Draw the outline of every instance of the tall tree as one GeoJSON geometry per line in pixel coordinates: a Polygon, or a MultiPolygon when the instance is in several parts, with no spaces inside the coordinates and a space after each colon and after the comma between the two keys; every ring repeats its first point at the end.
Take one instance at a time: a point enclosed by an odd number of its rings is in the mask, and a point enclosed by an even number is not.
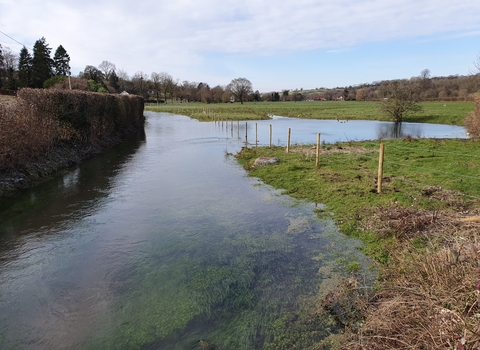
{"type": "Polygon", "coordinates": [[[59,75],[68,76],[70,75],[70,57],[61,44],[56,50],[54,55],[54,59],[55,75],[59,75]]]}
{"type": "Polygon", "coordinates": [[[160,81],[160,88],[164,96],[164,103],[167,103],[167,99],[170,95],[171,99],[176,89],[176,84],[174,81],[172,76],[167,73],[163,72],[158,74],[161,76],[159,77],[160,81]]]}
{"type": "Polygon", "coordinates": [[[95,82],[100,83],[104,78],[104,76],[102,72],[97,68],[95,66],[87,65],[84,70],[84,71],[79,73],[79,76],[90,80],[94,80],[95,82]]]}
{"type": "Polygon", "coordinates": [[[29,52],[25,46],[20,50],[18,69],[18,73],[19,83],[20,87],[32,87],[32,57],[29,52]]]}
{"type": "Polygon", "coordinates": [[[118,92],[120,88],[119,82],[119,78],[116,73],[114,69],[110,74],[109,77],[109,85],[113,88],[118,92]]]}
{"type": "Polygon", "coordinates": [[[403,84],[398,81],[393,81],[384,87],[383,92],[384,100],[381,104],[381,111],[388,116],[393,119],[394,122],[398,123],[404,121],[406,116],[413,114],[422,110],[421,106],[418,102],[419,100],[414,88],[407,84],[403,84]]]}
{"type": "Polygon", "coordinates": [[[248,95],[252,93],[253,91],[251,82],[248,79],[244,78],[237,78],[232,80],[228,87],[229,90],[235,98],[237,100],[241,102],[241,105],[247,99],[248,95]]]}
{"type": "Polygon", "coordinates": [[[2,53],[3,59],[2,63],[4,72],[5,80],[3,84],[6,89],[16,90],[18,86],[18,82],[16,76],[16,70],[18,63],[18,58],[8,47],[4,48],[2,53]]]}
{"type": "Polygon", "coordinates": [[[123,91],[127,91],[131,86],[132,84],[129,77],[127,72],[125,70],[119,69],[120,70],[116,71],[116,75],[118,76],[119,90],[123,91]]]}
{"type": "Polygon", "coordinates": [[[48,79],[53,76],[53,61],[50,56],[51,50],[46,42],[45,38],[43,37],[36,41],[33,48],[32,74],[33,87],[39,88],[43,88],[43,83],[48,79]]]}
{"type": "Polygon", "coordinates": [[[159,101],[159,96],[160,96],[162,92],[161,85],[161,75],[158,73],[155,72],[151,73],[151,79],[154,91],[156,97],[157,105],[159,101]]]}
{"type": "Polygon", "coordinates": [[[145,73],[141,71],[137,71],[132,78],[132,82],[134,86],[136,93],[146,99],[148,99],[148,93],[147,89],[148,85],[148,75],[145,73]]]}
{"type": "Polygon", "coordinates": [[[98,67],[101,72],[102,70],[103,76],[104,74],[105,79],[110,80],[110,75],[117,70],[115,64],[112,63],[104,60],[105,61],[102,61],[98,67]]]}

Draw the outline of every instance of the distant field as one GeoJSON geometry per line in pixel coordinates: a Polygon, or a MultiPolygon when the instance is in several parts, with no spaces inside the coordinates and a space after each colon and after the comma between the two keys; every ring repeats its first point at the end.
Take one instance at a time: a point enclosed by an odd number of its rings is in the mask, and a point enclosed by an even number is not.
{"type": "MultiPolygon", "coordinates": [[[[194,103],[147,105],[145,110],[185,115],[202,121],[215,120],[252,120],[267,119],[269,115],[274,115],[312,119],[373,120],[389,121],[389,119],[382,115],[379,110],[379,102],[333,101],[310,102],[265,102],[238,104],[240,103],[210,104],[194,103]]],[[[474,102],[422,102],[423,112],[405,119],[406,122],[418,122],[444,124],[463,125],[463,120],[474,108],[474,102]]]]}

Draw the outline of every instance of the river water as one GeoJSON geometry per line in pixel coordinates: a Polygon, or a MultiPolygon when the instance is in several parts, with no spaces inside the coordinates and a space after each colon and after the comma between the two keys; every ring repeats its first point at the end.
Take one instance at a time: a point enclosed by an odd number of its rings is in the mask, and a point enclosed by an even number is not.
{"type": "MultiPolygon", "coordinates": [[[[369,263],[358,251],[359,243],[342,235],[330,221],[317,218],[313,204],[295,200],[248,176],[232,156],[248,141],[255,142],[254,123],[244,124],[201,123],[183,116],[146,112],[147,120],[144,131],[105,154],[0,203],[0,349],[193,349],[202,338],[224,349],[248,349],[275,348],[279,319],[294,320],[299,310],[308,306],[312,296],[324,293],[347,271],[346,267],[353,263],[361,267],[358,274],[369,275],[369,263]]],[[[325,121],[321,127],[313,121],[296,121],[288,118],[275,118],[257,124],[260,145],[269,143],[268,125],[273,123],[275,144],[285,144],[288,126],[292,128],[292,142],[315,142],[317,132],[322,132],[322,140],[329,142],[367,138],[353,122],[325,121]]],[[[312,341],[317,341],[335,330],[329,319],[316,321],[312,341]]],[[[376,123],[367,130],[376,130],[371,138],[385,137],[390,127],[376,123]]],[[[412,136],[422,136],[429,127],[416,125],[412,136]]],[[[451,129],[460,137],[465,130],[451,129]]],[[[443,128],[434,135],[445,137],[443,128]]]]}

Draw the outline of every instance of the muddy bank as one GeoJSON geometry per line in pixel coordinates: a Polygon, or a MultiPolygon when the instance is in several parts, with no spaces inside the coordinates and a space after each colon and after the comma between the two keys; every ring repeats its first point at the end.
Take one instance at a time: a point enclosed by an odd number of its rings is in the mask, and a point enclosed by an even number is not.
{"type": "Polygon", "coordinates": [[[126,139],[124,138],[115,137],[105,140],[100,144],[81,144],[77,145],[73,144],[67,144],[61,145],[33,161],[18,167],[0,170],[0,198],[14,195],[16,190],[29,188],[62,172],[65,171],[87,159],[101,154],[108,149],[117,145],[126,139]]]}

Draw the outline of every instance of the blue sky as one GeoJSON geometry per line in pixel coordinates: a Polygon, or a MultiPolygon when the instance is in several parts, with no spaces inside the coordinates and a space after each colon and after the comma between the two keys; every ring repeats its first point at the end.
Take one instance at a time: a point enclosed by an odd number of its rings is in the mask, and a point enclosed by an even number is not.
{"type": "Polygon", "coordinates": [[[443,0],[329,0],[300,0],[281,2],[258,0],[174,0],[143,0],[135,2],[122,0],[42,0],[0,0],[0,31],[15,39],[15,41],[0,33],[0,44],[18,53],[22,46],[17,41],[31,48],[36,40],[43,36],[54,52],[61,43],[71,57],[72,74],[76,74],[88,65],[98,66],[104,60],[114,63],[117,69],[125,71],[131,76],[136,73],[167,72],[180,82],[184,80],[207,83],[211,86],[226,85],[234,78],[245,77],[251,81],[255,90],[266,92],[286,89],[347,86],[382,80],[410,78],[419,75],[423,69],[429,69],[432,76],[469,75],[480,52],[480,0],[447,1],[443,0]]]}

